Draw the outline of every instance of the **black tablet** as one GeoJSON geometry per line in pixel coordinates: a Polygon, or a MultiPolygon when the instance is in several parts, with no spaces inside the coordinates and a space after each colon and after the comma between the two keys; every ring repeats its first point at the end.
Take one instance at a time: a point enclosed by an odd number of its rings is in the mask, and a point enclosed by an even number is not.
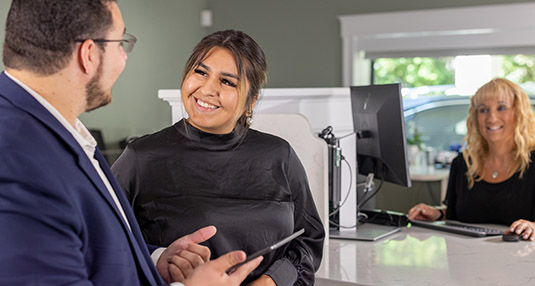
{"type": "Polygon", "coordinates": [[[233,266],[226,270],[227,273],[230,273],[234,271],[239,267],[244,264],[254,259],[259,256],[262,256],[282,246],[291,241],[291,240],[304,233],[304,229],[300,229],[291,235],[280,240],[272,245],[267,247],[252,254],[247,256],[246,260],[233,266]]]}

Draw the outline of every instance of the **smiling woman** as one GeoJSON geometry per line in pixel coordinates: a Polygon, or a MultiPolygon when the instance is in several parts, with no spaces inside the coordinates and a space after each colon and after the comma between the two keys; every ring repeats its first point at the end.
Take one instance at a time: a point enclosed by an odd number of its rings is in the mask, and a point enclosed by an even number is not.
{"type": "MultiPolygon", "coordinates": [[[[129,144],[112,169],[131,202],[145,238],[150,244],[163,246],[193,229],[211,224],[217,227],[218,233],[206,243],[214,259],[231,250],[243,249],[249,255],[304,227],[305,232],[287,245],[265,255],[261,265],[251,273],[244,283],[258,285],[314,285],[314,275],[320,264],[325,233],[312,197],[305,171],[294,150],[284,139],[249,128],[252,112],[258,97],[258,93],[266,81],[266,65],[264,53],[254,40],[243,32],[228,30],[208,35],[195,48],[185,67],[181,88],[182,98],[188,117],[161,131],[141,138],[129,144]]],[[[194,266],[177,263],[185,278],[194,266]]]]}
{"type": "Polygon", "coordinates": [[[182,100],[189,117],[186,121],[195,127],[206,132],[217,134],[223,134],[230,133],[234,128],[238,120],[244,113],[244,109],[249,108],[252,110],[256,98],[252,98],[252,103],[250,107],[244,106],[245,98],[248,95],[244,93],[239,94],[238,85],[239,80],[236,62],[231,52],[223,48],[215,47],[208,52],[207,56],[199,66],[188,73],[182,85],[182,100]]]}
{"type": "MultiPolygon", "coordinates": [[[[535,120],[528,96],[519,86],[506,79],[499,78],[492,80],[481,87],[471,99],[467,120],[467,132],[461,154],[452,162],[445,204],[447,205],[446,218],[471,223],[494,223],[510,225],[510,231],[523,235],[524,239],[535,240],[535,189],[535,164],[533,160],[535,152],[535,120]]],[[[409,210],[409,219],[434,220],[442,219],[443,212],[423,204],[419,204],[409,210]]]]}

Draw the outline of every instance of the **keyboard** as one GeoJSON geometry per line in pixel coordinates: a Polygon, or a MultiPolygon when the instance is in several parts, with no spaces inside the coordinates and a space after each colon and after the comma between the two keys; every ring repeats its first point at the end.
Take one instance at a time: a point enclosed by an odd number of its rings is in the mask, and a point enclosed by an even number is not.
{"type": "Polygon", "coordinates": [[[490,228],[474,226],[464,224],[445,221],[429,221],[411,220],[410,223],[415,226],[428,228],[443,231],[465,235],[469,236],[480,237],[502,235],[505,233],[504,231],[490,228]]]}

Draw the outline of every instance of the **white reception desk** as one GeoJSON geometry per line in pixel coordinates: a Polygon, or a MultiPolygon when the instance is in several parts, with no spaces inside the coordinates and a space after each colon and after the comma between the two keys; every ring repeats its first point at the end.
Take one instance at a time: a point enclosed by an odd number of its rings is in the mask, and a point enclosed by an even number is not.
{"type": "MultiPolygon", "coordinates": [[[[375,242],[332,239],[325,245],[324,256],[320,269],[316,274],[316,286],[363,285],[535,285],[535,243],[523,241],[519,242],[503,242],[500,237],[476,238],[415,227],[403,227],[402,231],[375,242]]],[[[261,106],[257,106],[258,113],[300,113],[309,118],[314,132],[318,132],[327,125],[332,125],[339,136],[351,132],[352,126],[349,97],[349,88],[320,88],[318,89],[271,89],[265,91],[261,106]]],[[[179,90],[159,90],[159,97],[169,102],[172,108],[173,123],[182,118],[179,90]]],[[[411,176],[414,181],[443,181],[441,197],[443,197],[448,174],[444,172],[431,172],[413,169],[411,176]]],[[[355,142],[353,136],[341,142],[345,157],[352,165],[355,161],[355,142]]],[[[343,225],[352,225],[356,219],[354,215],[355,198],[352,195],[345,205],[350,206],[341,210],[342,216],[348,220],[343,225]]],[[[350,180],[349,176],[343,176],[342,189],[346,190],[350,180]]],[[[353,173],[352,181],[356,181],[353,173]]]]}
{"type": "MultiPolygon", "coordinates": [[[[316,285],[340,286],[345,285],[535,285],[535,242],[524,241],[514,242],[504,242],[500,236],[476,238],[412,226],[402,228],[402,231],[375,242],[358,241],[331,239],[324,253],[324,257],[321,267],[316,274],[317,280],[316,285]]],[[[492,227],[504,230],[508,227],[492,225],[492,227]]]]}

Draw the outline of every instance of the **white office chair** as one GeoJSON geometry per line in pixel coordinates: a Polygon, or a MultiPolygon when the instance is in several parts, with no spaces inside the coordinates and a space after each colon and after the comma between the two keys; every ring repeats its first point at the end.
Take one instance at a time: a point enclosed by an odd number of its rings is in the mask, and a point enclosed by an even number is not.
{"type": "Polygon", "coordinates": [[[289,143],[296,152],[305,169],[308,179],[313,198],[325,229],[325,244],[327,244],[329,235],[328,208],[328,148],[326,142],[322,139],[314,135],[308,120],[303,116],[299,114],[261,114],[256,113],[253,117],[251,128],[267,133],[279,136],[289,142],[289,143]]]}

